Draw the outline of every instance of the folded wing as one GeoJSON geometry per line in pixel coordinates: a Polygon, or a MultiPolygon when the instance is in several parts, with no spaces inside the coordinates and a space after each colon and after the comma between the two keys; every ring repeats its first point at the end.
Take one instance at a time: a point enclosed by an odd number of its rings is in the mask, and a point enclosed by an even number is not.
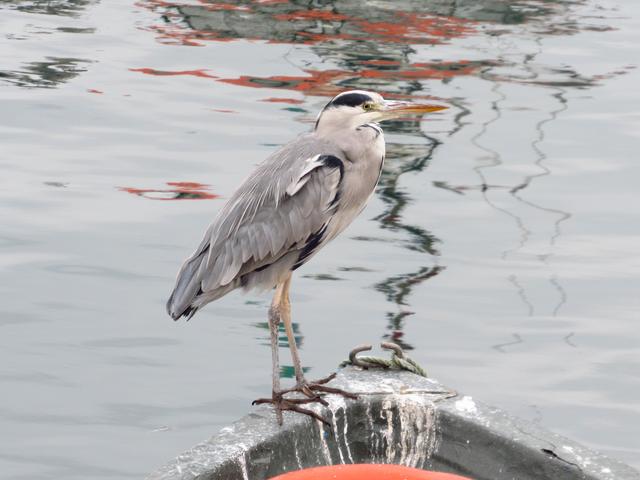
{"type": "Polygon", "coordinates": [[[189,318],[203,305],[241,286],[249,288],[257,287],[270,288],[279,276],[300,265],[318,248],[328,224],[339,209],[340,188],[344,169],[343,161],[335,154],[317,154],[293,163],[284,161],[277,157],[262,165],[247,179],[230,200],[207,231],[196,252],[185,261],[179,273],[174,290],[167,304],[168,313],[175,319],[185,316],[189,318]]]}

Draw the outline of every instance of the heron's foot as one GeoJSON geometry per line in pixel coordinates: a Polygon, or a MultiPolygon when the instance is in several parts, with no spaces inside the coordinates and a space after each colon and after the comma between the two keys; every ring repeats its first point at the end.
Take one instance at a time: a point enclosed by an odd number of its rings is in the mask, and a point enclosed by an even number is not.
{"type": "Polygon", "coordinates": [[[328,383],[336,377],[336,373],[334,373],[320,380],[310,382],[305,380],[299,381],[296,386],[290,389],[283,390],[283,393],[297,392],[303,394],[308,398],[316,401],[328,407],[328,402],[322,398],[322,394],[334,394],[343,396],[347,398],[354,399],[358,398],[356,394],[337,388],[326,386],[327,382],[328,383]]]}
{"type": "Polygon", "coordinates": [[[336,377],[335,373],[325,378],[311,382],[304,380],[298,383],[295,387],[283,390],[279,392],[274,392],[272,398],[261,398],[252,402],[253,405],[264,404],[272,404],[276,410],[276,414],[279,425],[282,425],[282,411],[290,411],[300,413],[311,417],[325,424],[326,426],[331,427],[331,423],[314,411],[300,406],[313,403],[319,403],[327,408],[330,404],[322,397],[326,394],[336,394],[352,399],[357,399],[357,395],[340,389],[326,386],[326,384],[336,377]],[[300,393],[307,398],[286,398],[285,394],[300,393]]]}
{"type": "Polygon", "coordinates": [[[284,394],[295,390],[292,389],[281,391],[282,392],[274,392],[272,398],[263,398],[257,399],[252,402],[252,405],[267,404],[272,404],[276,410],[277,421],[280,426],[283,422],[282,413],[284,411],[290,411],[309,416],[321,422],[330,427],[330,423],[324,418],[316,412],[300,406],[302,405],[319,402],[325,406],[329,405],[318,395],[308,398],[285,398],[284,394]]]}

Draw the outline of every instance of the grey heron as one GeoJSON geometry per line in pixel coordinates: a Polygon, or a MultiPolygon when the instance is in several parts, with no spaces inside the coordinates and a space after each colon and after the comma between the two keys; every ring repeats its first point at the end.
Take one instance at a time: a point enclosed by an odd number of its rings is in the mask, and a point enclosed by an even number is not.
{"type": "Polygon", "coordinates": [[[175,321],[184,316],[188,320],[202,307],[236,289],[276,289],[268,314],[272,354],[272,397],[253,402],[274,404],[280,425],[283,410],[295,411],[323,420],[314,412],[299,405],[312,402],[327,403],[322,398],[322,393],[352,394],[325,385],[332,377],[313,382],[305,380],[293,332],[289,294],[292,272],[308,261],[325,245],[345,229],[364,208],[380,177],[385,156],[385,143],[382,130],[377,122],[408,115],[439,111],[448,108],[440,105],[387,101],[378,93],[352,89],[333,98],[318,115],[313,131],[301,135],[275,152],[259,165],[230,198],[207,230],[201,243],[180,269],[174,289],[167,303],[167,311],[175,321]],[[283,321],[295,370],[296,387],[282,391],[280,385],[278,347],[278,324],[283,321]],[[302,398],[288,398],[284,395],[295,391],[303,394],[302,398]]]}

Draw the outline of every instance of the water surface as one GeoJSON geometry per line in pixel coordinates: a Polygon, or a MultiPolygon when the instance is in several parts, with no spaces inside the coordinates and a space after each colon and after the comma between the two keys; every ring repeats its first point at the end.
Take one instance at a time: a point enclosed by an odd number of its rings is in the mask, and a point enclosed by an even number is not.
{"type": "Polygon", "coordinates": [[[344,234],[298,272],[293,284],[294,322],[310,378],[331,372],[356,344],[393,339],[443,382],[640,468],[639,346],[640,206],[638,161],[640,7],[631,2],[559,1],[313,2],[255,1],[62,1],[13,0],[0,2],[0,296],[0,429],[0,468],[8,479],[138,478],[251,409],[250,401],[270,390],[270,356],[265,319],[270,296],[232,294],[207,307],[190,323],[172,323],[163,308],[178,266],[196,245],[209,221],[254,164],[312,124],[317,113],[332,95],[349,88],[375,89],[390,98],[436,99],[452,106],[445,114],[385,125],[389,157],[375,196],[361,217],[344,234]]]}

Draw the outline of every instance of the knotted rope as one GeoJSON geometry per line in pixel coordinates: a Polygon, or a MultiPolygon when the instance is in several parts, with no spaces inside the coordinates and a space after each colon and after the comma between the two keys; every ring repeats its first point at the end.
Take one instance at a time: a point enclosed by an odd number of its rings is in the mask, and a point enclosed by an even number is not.
{"type": "Polygon", "coordinates": [[[396,344],[389,342],[385,342],[380,345],[384,349],[392,351],[391,359],[389,360],[383,358],[370,356],[357,356],[357,354],[364,351],[368,351],[372,349],[372,345],[363,345],[356,347],[350,352],[348,361],[342,362],[341,367],[349,365],[358,366],[365,369],[372,368],[380,368],[396,370],[405,370],[424,377],[428,377],[426,371],[415,361],[405,356],[403,350],[396,344]]]}

